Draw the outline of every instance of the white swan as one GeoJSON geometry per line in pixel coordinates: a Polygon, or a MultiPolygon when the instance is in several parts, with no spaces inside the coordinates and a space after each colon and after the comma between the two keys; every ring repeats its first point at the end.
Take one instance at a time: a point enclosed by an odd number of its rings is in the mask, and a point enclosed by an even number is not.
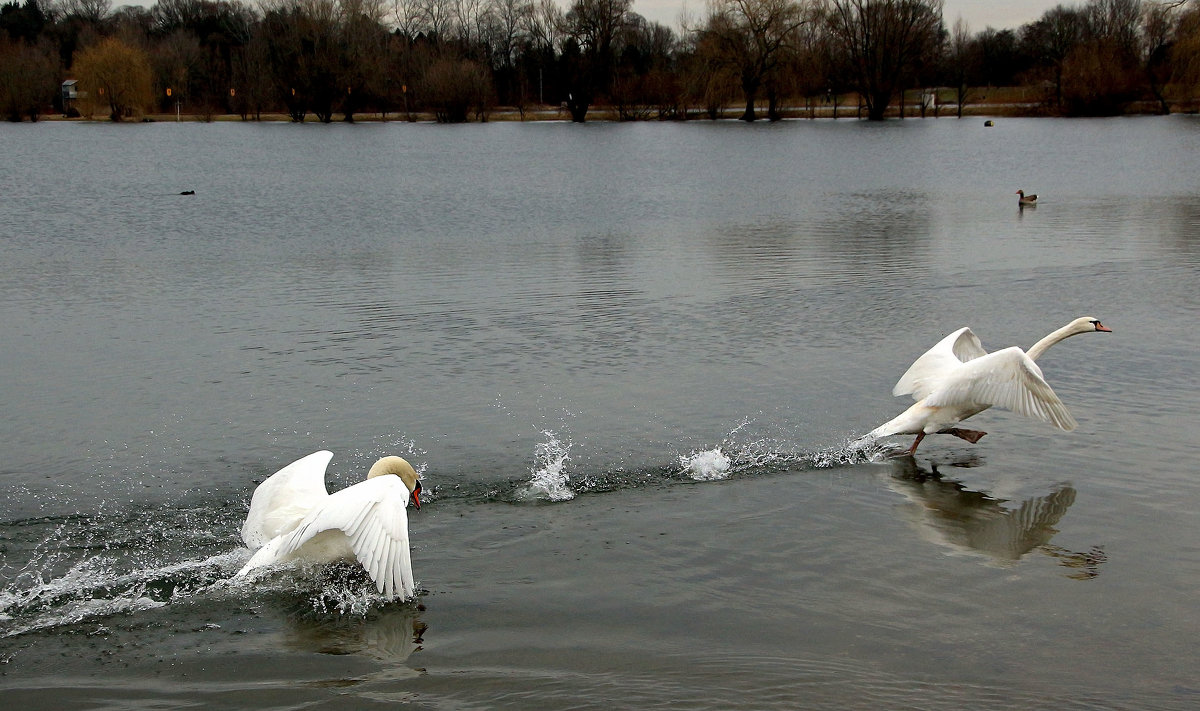
{"type": "Polygon", "coordinates": [[[979,340],[967,326],[953,332],[916,360],[899,380],[893,390],[895,396],[911,394],[917,402],[897,417],[868,433],[867,438],[873,439],[892,435],[915,434],[916,439],[906,453],[911,456],[926,434],[939,433],[952,434],[973,443],[987,433],[957,428],[953,425],[993,406],[1001,407],[1046,422],[1066,431],[1074,430],[1076,423],[1068,410],[1046,382],[1035,361],[1051,346],[1073,335],[1090,332],[1112,332],[1095,318],[1081,317],[1041,339],[1026,353],[1016,346],[989,353],[983,349],[979,340]]]}
{"type": "Polygon", "coordinates": [[[275,473],[256,488],[247,518],[241,530],[243,540],[250,549],[258,550],[234,578],[243,577],[254,569],[280,562],[299,560],[322,562],[357,559],[375,582],[378,591],[387,597],[412,597],[415,587],[410,557],[406,506],[410,502],[419,509],[421,486],[415,471],[405,459],[394,456],[381,458],[370,469],[366,480],[332,494],[327,493],[324,482],[326,468],[333,455],[328,451],[318,451],[294,462],[275,473]]]}

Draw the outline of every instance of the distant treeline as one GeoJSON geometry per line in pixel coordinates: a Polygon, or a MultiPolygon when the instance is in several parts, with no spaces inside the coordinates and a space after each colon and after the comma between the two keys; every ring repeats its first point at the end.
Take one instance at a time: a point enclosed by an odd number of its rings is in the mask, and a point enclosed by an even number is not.
{"type": "Polygon", "coordinates": [[[684,19],[680,32],[633,13],[631,0],[574,0],[565,11],[553,0],[263,0],[253,7],[236,0],[162,0],[150,9],[134,6],[111,9],[111,0],[23,0],[0,5],[0,111],[14,122],[51,112],[122,119],[178,110],[203,117],[234,113],[245,119],[281,112],[300,122],[311,114],[324,122],[368,113],[407,117],[430,115],[448,123],[484,118],[498,105],[520,112],[551,105],[582,122],[596,106],[623,120],[725,116],[729,106],[744,120],[779,119],[789,107],[807,106],[883,119],[907,91],[938,87],[951,112],[960,111],[990,87],[1024,87],[1021,111],[1060,115],[1109,115],[1135,110],[1195,109],[1200,87],[1200,4],[1187,1],[1091,0],[1072,6],[1060,5],[1020,29],[972,31],[960,20],[947,27],[941,0],[709,0],[702,15],[684,19]]]}

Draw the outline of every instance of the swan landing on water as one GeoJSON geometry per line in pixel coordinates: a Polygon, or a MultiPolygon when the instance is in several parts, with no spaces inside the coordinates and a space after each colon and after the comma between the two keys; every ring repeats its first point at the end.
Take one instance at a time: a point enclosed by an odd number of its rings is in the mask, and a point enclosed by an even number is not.
{"type": "Polygon", "coordinates": [[[993,406],[1004,408],[1048,423],[1065,431],[1073,430],[1077,423],[1046,381],[1035,361],[1051,346],[1073,335],[1092,332],[1112,332],[1095,318],[1081,317],[1041,339],[1027,353],[1014,346],[988,354],[970,328],[964,327],[948,335],[914,362],[899,380],[893,390],[894,396],[911,395],[917,402],[898,416],[867,434],[865,440],[895,435],[913,434],[917,437],[905,454],[912,456],[925,435],[935,433],[951,434],[975,444],[986,432],[953,427],[958,423],[993,406]]]}
{"type": "Polygon", "coordinates": [[[244,542],[255,554],[234,578],[241,578],[258,568],[289,561],[327,562],[358,559],[375,583],[378,591],[388,598],[410,598],[414,593],[415,587],[410,555],[406,506],[410,502],[419,509],[421,486],[416,472],[405,459],[395,456],[381,458],[370,469],[366,480],[332,494],[327,493],[324,481],[326,468],[333,455],[328,451],[318,451],[288,465],[260,484],[253,494],[249,513],[241,531],[244,542]]]}

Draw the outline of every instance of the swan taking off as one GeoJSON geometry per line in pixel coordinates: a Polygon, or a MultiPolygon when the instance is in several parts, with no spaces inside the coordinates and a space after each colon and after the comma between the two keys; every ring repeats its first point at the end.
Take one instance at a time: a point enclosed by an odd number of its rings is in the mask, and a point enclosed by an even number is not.
{"type": "Polygon", "coordinates": [[[893,435],[916,434],[916,439],[905,454],[912,455],[924,437],[932,433],[952,434],[975,444],[986,432],[962,429],[952,426],[993,406],[1004,408],[1048,423],[1065,431],[1074,430],[1076,423],[1068,410],[1046,382],[1035,361],[1051,346],[1073,335],[1091,332],[1112,332],[1097,319],[1082,316],[1041,339],[1026,353],[1016,346],[989,353],[983,349],[979,340],[967,326],[953,332],[916,360],[899,380],[893,390],[895,396],[911,394],[917,402],[899,416],[868,433],[870,439],[893,435]]]}
{"type": "Polygon", "coordinates": [[[373,579],[379,592],[388,598],[413,596],[415,587],[410,557],[406,506],[410,502],[418,509],[421,486],[415,471],[407,461],[397,456],[382,457],[370,469],[366,480],[332,494],[327,493],[324,481],[326,468],[333,455],[328,451],[318,451],[289,464],[260,484],[253,494],[249,513],[241,531],[244,543],[256,552],[234,578],[243,577],[254,569],[280,562],[299,560],[319,563],[357,559],[373,579]]]}

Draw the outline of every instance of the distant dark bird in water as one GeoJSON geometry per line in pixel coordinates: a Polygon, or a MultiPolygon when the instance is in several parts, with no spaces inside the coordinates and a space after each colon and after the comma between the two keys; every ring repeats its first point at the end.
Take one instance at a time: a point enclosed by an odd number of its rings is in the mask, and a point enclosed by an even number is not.
{"type": "Polygon", "coordinates": [[[181,195],[194,195],[196,191],[192,190],[187,190],[179,193],[181,195]]]}
{"type": "Polygon", "coordinates": [[[1022,189],[1015,192],[1019,195],[1018,205],[1023,206],[1030,206],[1036,204],[1038,196],[1035,194],[1026,195],[1022,189]]]}
{"type": "Polygon", "coordinates": [[[1071,336],[1083,333],[1112,331],[1095,318],[1081,317],[1041,339],[1026,352],[1015,346],[988,353],[970,328],[964,327],[947,336],[913,363],[893,388],[894,396],[911,395],[918,401],[903,413],[867,434],[866,438],[874,439],[894,435],[916,435],[915,441],[904,454],[911,456],[926,434],[938,433],[951,434],[974,444],[985,432],[958,428],[954,425],[993,406],[1000,407],[1053,425],[1065,431],[1072,431],[1077,425],[1070,413],[1045,380],[1035,361],[1051,346],[1071,336]]]}
{"type": "Polygon", "coordinates": [[[995,123],[991,120],[986,120],[984,124],[985,127],[993,127],[995,123]]]}

